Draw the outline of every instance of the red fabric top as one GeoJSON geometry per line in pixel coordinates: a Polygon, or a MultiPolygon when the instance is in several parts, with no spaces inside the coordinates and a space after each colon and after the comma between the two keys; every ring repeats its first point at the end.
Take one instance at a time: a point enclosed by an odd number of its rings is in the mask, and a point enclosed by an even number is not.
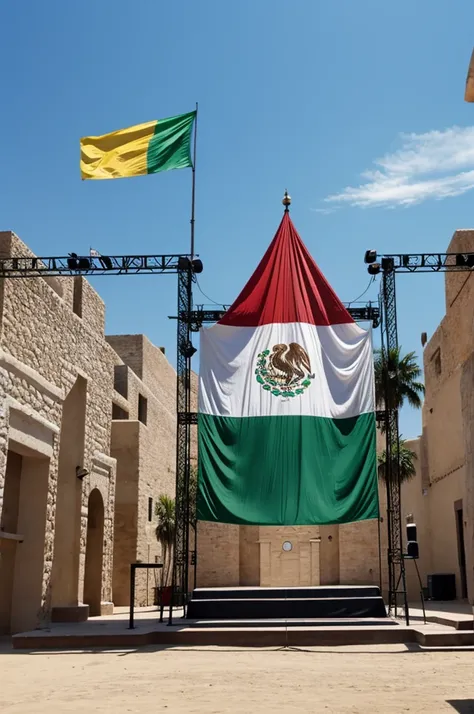
{"type": "Polygon", "coordinates": [[[218,324],[234,326],[258,326],[274,323],[288,323],[299,322],[323,326],[353,322],[352,318],[340,301],[320,271],[297,232],[290,218],[286,211],[273,240],[257,268],[238,297],[218,324]]]}

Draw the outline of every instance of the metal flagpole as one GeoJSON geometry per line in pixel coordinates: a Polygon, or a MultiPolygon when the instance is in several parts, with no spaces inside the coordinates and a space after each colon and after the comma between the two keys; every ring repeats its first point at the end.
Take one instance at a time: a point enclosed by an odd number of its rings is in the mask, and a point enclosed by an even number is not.
{"type": "Polygon", "coordinates": [[[196,112],[194,130],[193,160],[192,175],[192,193],[191,216],[190,225],[191,223],[191,247],[190,251],[192,260],[194,258],[195,250],[195,188],[196,166],[197,135],[198,117],[198,104],[196,101],[196,112]]]}

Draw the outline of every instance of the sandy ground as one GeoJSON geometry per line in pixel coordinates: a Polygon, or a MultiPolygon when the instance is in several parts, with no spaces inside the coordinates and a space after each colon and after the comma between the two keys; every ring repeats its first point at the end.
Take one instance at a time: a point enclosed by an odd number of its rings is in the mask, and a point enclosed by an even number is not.
{"type": "Polygon", "coordinates": [[[136,651],[107,651],[31,653],[11,652],[6,646],[0,647],[0,714],[39,714],[109,712],[116,714],[168,712],[213,714],[230,712],[246,714],[320,712],[327,714],[386,712],[446,712],[466,714],[474,711],[474,650],[425,652],[399,645],[364,647],[312,648],[296,651],[208,648],[146,648],[136,651]]]}

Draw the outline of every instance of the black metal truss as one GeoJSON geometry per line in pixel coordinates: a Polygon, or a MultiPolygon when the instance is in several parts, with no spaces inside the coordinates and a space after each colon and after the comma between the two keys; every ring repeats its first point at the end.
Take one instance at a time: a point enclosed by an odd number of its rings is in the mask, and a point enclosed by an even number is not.
{"type": "Polygon", "coordinates": [[[442,272],[463,271],[474,268],[474,253],[430,253],[408,254],[392,254],[383,256],[380,261],[383,272],[394,270],[399,273],[424,272],[442,272]]]}
{"type": "Polygon", "coordinates": [[[0,277],[9,278],[16,278],[54,276],[68,276],[121,275],[162,273],[166,272],[177,273],[180,269],[180,262],[189,262],[189,256],[177,254],[163,255],[87,256],[79,256],[74,253],[68,256],[44,257],[14,257],[6,259],[0,259],[0,277]]]}
{"type": "MultiPolygon", "coordinates": [[[[403,549],[401,509],[400,458],[399,414],[397,405],[392,403],[388,381],[388,369],[385,369],[386,380],[385,389],[385,417],[382,422],[380,412],[377,413],[377,422],[385,424],[386,452],[387,522],[388,542],[389,602],[389,608],[396,613],[399,596],[402,596],[406,621],[409,625],[409,615],[407,597],[405,565],[403,549]]],[[[392,351],[398,349],[398,334],[396,292],[396,273],[435,272],[459,272],[474,271],[474,253],[425,253],[421,254],[396,254],[384,255],[378,260],[382,273],[381,296],[381,321],[382,355],[386,363],[392,351]]]]}
{"type": "Polygon", "coordinates": [[[386,366],[384,370],[386,382],[385,387],[385,418],[384,422],[386,443],[385,473],[387,498],[387,520],[389,589],[388,598],[389,610],[397,614],[398,595],[402,595],[407,625],[409,624],[409,615],[407,598],[405,564],[403,553],[401,517],[401,493],[399,453],[399,422],[398,405],[391,402],[391,392],[389,386],[389,371],[387,367],[387,361],[394,350],[398,350],[398,337],[396,303],[396,291],[395,270],[387,269],[383,272],[381,289],[383,309],[383,320],[381,332],[382,344],[382,357],[386,366]]]}
{"type": "MultiPolygon", "coordinates": [[[[217,308],[212,308],[198,304],[190,313],[190,332],[198,332],[204,324],[216,322],[223,318],[229,306],[222,305],[217,308]]],[[[378,327],[380,323],[380,307],[378,303],[367,302],[369,303],[344,303],[348,311],[355,321],[365,321],[372,322],[374,328],[378,327]]]]}
{"type": "MultiPolygon", "coordinates": [[[[190,264],[187,270],[181,270],[178,274],[178,312],[177,335],[177,421],[176,466],[175,523],[175,537],[173,575],[174,604],[182,605],[186,609],[189,589],[189,567],[190,563],[189,540],[190,515],[189,496],[191,445],[191,425],[190,416],[191,379],[190,324],[189,317],[192,307],[192,283],[193,273],[190,264]]],[[[172,621],[172,608],[170,608],[170,624],[172,621]]]]}

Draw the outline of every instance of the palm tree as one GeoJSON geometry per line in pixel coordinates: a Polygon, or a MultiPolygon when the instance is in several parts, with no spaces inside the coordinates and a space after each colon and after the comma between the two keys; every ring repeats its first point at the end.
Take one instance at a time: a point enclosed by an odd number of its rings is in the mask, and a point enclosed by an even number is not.
{"type": "Polygon", "coordinates": [[[175,535],[175,499],[170,497],[165,494],[161,494],[158,499],[155,509],[155,513],[158,519],[158,523],[155,531],[158,542],[161,544],[163,559],[163,585],[166,587],[169,583],[170,576],[172,568],[174,539],[175,535]]]}
{"type": "Polygon", "coordinates": [[[375,378],[376,406],[383,409],[387,401],[389,406],[394,409],[400,409],[407,401],[410,406],[419,409],[422,405],[422,400],[425,390],[424,384],[419,381],[422,371],[417,362],[415,352],[411,352],[401,357],[401,347],[389,350],[386,363],[381,348],[375,350],[375,378]],[[385,383],[388,377],[388,385],[385,383]],[[388,386],[388,395],[386,392],[388,386]]]}
{"type": "MultiPolygon", "coordinates": [[[[417,459],[417,454],[406,446],[406,441],[400,436],[399,443],[399,471],[400,483],[406,482],[413,478],[416,473],[416,469],[414,461],[417,459]]],[[[379,477],[384,481],[386,477],[386,449],[378,455],[378,471],[379,477]]],[[[396,445],[394,442],[391,449],[391,472],[395,474],[397,457],[396,445]]]]}

